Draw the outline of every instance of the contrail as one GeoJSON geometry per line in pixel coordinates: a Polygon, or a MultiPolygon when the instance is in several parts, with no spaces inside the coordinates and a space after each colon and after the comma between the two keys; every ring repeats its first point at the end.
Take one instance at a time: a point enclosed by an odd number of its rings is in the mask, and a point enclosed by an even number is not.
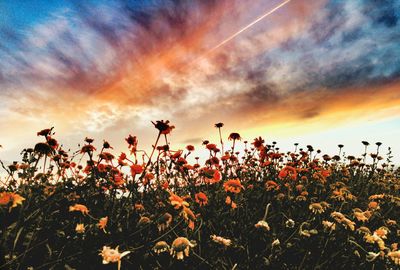
{"type": "Polygon", "coordinates": [[[209,54],[210,53],[224,45],[228,42],[235,38],[237,36],[245,31],[262,20],[270,15],[285,5],[291,1],[292,0],[287,0],[285,1],[266,13],[255,20],[240,30],[224,40],[220,43],[205,53],[205,55],[209,54]]]}

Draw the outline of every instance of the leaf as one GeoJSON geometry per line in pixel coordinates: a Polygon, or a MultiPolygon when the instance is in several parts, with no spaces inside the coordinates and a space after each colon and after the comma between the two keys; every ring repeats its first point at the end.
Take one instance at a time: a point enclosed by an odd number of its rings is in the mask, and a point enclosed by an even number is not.
{"type": "Polygon", "coordinates": [[[24,227],[21,227],[18,231],[14,240],[13,249],[14,251],[16,246],[16,245],[20,236],[20,234],[21,234],[24,227]]]}

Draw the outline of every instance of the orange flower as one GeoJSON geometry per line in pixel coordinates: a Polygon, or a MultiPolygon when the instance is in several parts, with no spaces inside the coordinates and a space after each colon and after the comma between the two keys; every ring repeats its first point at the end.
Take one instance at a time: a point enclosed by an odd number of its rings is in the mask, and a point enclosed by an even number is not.
{"type": "Polygon", "coordinates": [[[107,216],[105,217],[104,217],[100,219],[98,224],[97,224],[99,228],[100,229],[104,231],[105,232],[106,232],[105,229],[106,225],[107,227],[108,220],[108,216],[107,216]]]}
{"type": "Polygon", "coordinates": [[[295,168],[291,166],[286,166],[279,172],[278,177],[278,178],[283,179],[287,177],[289,177],[293,180],[296,180],[297,178],[297,172],[295,168]]]}
{"type": "Polygon", "coordinates": [[[236,209],[237,208],[237,204],[234,202],[232,200],[230,196],[227,196],[225,202],[226,204],[231,206],[232,209],[236,209]]]}
{"type": "Polygon", "coordinates": [[[197,203],[201,206],[207,205],[208,203],[208,199],[205,193],[201,192],[200,192],[196,194],[195,195],[195,199],[197,203]]]}
{"type": "Polygon", "coordinates": [[[12,196],[11,193],[7,192],[4,192],[0,193],[0,205],[6,205],[12,200],[12,196]]]}
{"type": "Polygon", "coordinates": [[[170,196],[169,199],[172,206],[174,206],[175,209],[180,209],[182,207],[187,207],[190,205],[186,201],[179,196],[173,193],[174,192],[169,192],[170,196]]]}
{"type": "Polygon", "coordinates": [[[83,223],[78,223],[76,226],[75,231],[78,233],[84,233],[85,231],[85,227],[83,223]]]}
{"type": "Polygon", "coordinates": [[[267,191],[274,190],[279,190],[280,188],[280,187],[275,181],[269,180],[268,180],[265,185],[267,191]]]}
{"type": "Polygon", "coordinates": [[[17,204],[22,204],[22,202],[26,199],[16,193],[8,192],[3,192],[1,193],[0,194],[0,205],[8,205],[11,201],[12,203],[12,204],[9,209],[11,212],[11,209],[16,207],[19,205],[17,204]]]}
{"type": "Polygon", "coordinates": [[[379,204],[377,202],[373,201],[372,201],[368,204],[368,208],[373,209],[371,210],[375,210],[379,209],[379,204]]]}
{"type": "Polygon", "coordinates": [[[239,179],[230,179],[224,183],[224,188],[226,192],[239,193],[240,193],[241,189],[244,188],[239,179]]]}
{"type": "Polygon", "coordinates": [[[181,214],[183,217],[188,223],[188,227],[192,230],[194,230],[194,225],[195,227],[194,221],[196,221],[196,217],[194,213],[192,212],[190,208],[186,207],[183,207],[181,214]]]}
{"type": "Polygon", "coordinates": [[[141,174],[143,172],[143,168],[142,166],[137,164],[134,164],[130,166],[132,176],[135,176],[137,174],[141,174]]]}
{"type": "Polygon", "coordinates": [[[70,206],[69,209],[70,212],[75,211],[79,211],[84,215],[88,214],[89,212],[88,208],[84,205],[80,204],[75,204],[74,206],[70,206]]]}

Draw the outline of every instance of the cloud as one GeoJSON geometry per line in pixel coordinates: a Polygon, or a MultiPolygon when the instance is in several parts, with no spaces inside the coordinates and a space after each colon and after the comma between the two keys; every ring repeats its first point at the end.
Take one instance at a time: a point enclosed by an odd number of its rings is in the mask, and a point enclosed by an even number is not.
{"type": "MultiPolygon", "coordinates": [[[[60,133],[66,133],[69,138],[83,137],[90,132],[104,137],[108,134],[115,138],[133,130],[151,134],[144,129],[154,119],[169,119],[186,134],[177,136],[177,141],[190,142],[190,131],[197,130],[196,139],[207,136],[208,127],[203,129],[200,123],[214,123],[222,121],[236,127],[266,126],[282,123],[311,122],[323,124],[323,119],[346,121],[362,116],[361,108],[372,114],[377,110],[383,110],[386,105],[390,108],[399,103],[398,97],[389,95],[400,76],[400,38],[397,32],[397,15],[393,10],[399,10],[400,1],[387,1],[383,4],[370,0],[349,1],[307,0],[292,1],[284,7],[210,54],[210,49],[277,5],[279,1],[199,1],[115,1],[99,4],[75,3],[53,12],[42,21],[37,22],[23,31],[11,27],[0,30],[0,93],[1,115],[8,118],[0,122],[1,130],[10,127],[17,132],[24,132],[18,125],[27,126],[31,133],[49,125],[56,125],[60,133]]],[[[12,138],[11,130],[6,136],[12,138]]]]}

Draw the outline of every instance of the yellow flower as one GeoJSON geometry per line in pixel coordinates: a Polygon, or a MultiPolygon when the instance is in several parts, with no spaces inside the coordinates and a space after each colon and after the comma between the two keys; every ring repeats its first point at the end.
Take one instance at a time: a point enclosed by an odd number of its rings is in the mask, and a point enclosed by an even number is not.
{"type": "Polygon", "coordinates": [[[184,237],[178,237],[173,241],[170,253],[173,257],[175,257],[175,255],[178,260],[183,260],[185,256],[188,257],[189,255],[190,248],[192,248],[196,245],[192,243],[186,238],[184,237]]]}
{"type": "Polygon", "coordinates": [[[78,223],[76,226],[75,231],[78,233],[84,233],[85,231],[85,227],[83,223],[78,223]]]}
{"type": "Polygon", "coordinates": [[[324,228],[324,229],[332,231],[336,230],[336,224],[334,222],[326,221],[328,220],[324,220],[323,219],[322,224],[324,228]]]}
{"type": "Polygon", "coordinates": [[[324,212],[325,211],[321,204],[319,203],[313,203],[309,205],[309,209],[315,214],[320,214],[324,212]]]}
{"type": "Polygon", "coordinates": [[[387,256],[397,265],[400,265],[400,251],[393,251],[389,252],[387,256]]]}
{"type": "Polygon", "coordinates": [[[89,212],[88,208],[84,205],[80,204],[75,204],[74,206],[70,206],[69,209],[70,212],[75,211],[79,211],[84,215],[88,214],[89,212]]]}

